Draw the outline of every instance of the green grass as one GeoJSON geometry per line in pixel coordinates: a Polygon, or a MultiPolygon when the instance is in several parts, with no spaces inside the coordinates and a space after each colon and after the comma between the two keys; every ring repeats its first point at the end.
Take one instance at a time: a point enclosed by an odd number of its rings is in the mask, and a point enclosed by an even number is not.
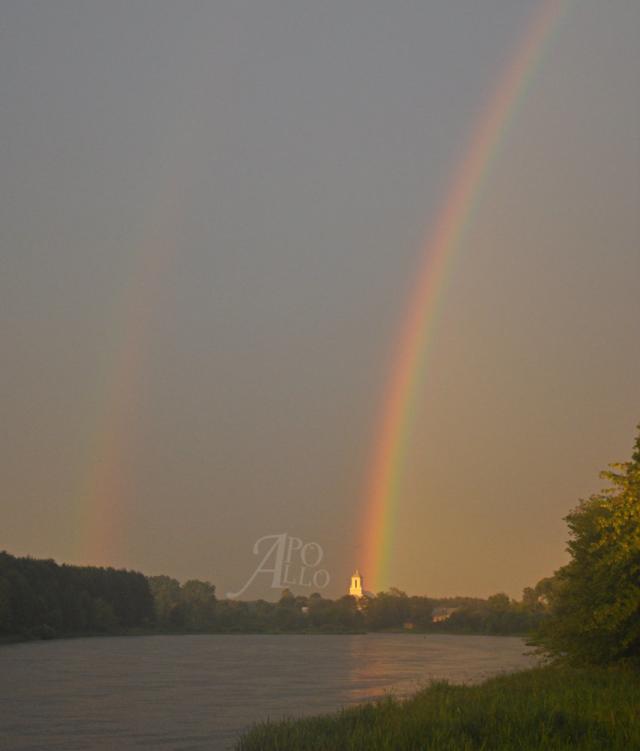
{"type": "Polygon", "coordinates": [[[236,744],[237,751],[486,751],[497,749],[508,751],[553,750],[640,751],[640,674],[630,669],[576,669],[545,667],[491,679],[478,686],[457,686],[436,682],[405,702],[390,699],[343,710],[334,714],[302,719],[263,723],[254,727],[236,744]]]}

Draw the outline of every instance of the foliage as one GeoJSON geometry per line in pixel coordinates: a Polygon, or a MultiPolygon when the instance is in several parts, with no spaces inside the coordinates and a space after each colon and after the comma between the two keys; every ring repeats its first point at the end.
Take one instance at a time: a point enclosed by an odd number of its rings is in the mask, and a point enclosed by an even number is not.
{"type": "Polygon", "coordinates": [[[637,708],[640,702],[640,677],[630,670],[541,668],[492,679],[478,686],[456,686],[437,682],[405,702],[389,699],[344,710],[334,714],[297,720],[262,723],[249,732],[236,744],[237,751],[336,751],[471,751],[498,748],[505,751],[538,751],[543,748],[558,751],[625,751],[640,747],[640,724],[637,720],[637,708]]]}
{"type": "Polygon", "coordinates": [[[471,598],[435,599],[411,596],[395,588],[358,601],[348,594],[333,601],[315,593],[306,598],[284,589],[278,602],[216,600],[214,586],[208,582],[190,580],[183,584],[168,576],[146,577],[136,572],[90,567],[60,566],[52,561],[18,558],[0,552],[0,636],[17,635],[40,638],[81,633],[120,633],[143,629],[147,631],[206,633],[223,632],[279,633],[304,632],[337,633],[388,630],[406,630],[500,634],[523,633],[537,625],[545,610],[536,591],[531,590],[528,604],[514,602],[501,593],[486,600],[471,598]],[[446,622],[433,623],[434,608],[445,607],[454,612],[446,622]]]}
{"type": "Polygon", "coordinates": [[[522,601],[511,600],[505,593],[498,593],[485,600],[478,599],[468,600],[456,608],[447,621],[441,624],[440,630],[452,633],[477,633],[493,635],[526,634],[539,626],[546,616],[546,608],[536,590],[527,587],[523,593],[522,601]]]}
{"type": "Polygon", "coordinates": [[[537,639],[551,654],[579,664],[587,663],[602,664],[626,660],[640,660],[640,430],[630,462],[612,465],[610,470],[600,474],[611,484],[608,488],[584,501],[566,517],[572,537],[568,545],[571,561],[557,572],[547,592],[552,616],[542,624],[537,639]]]}
{"type": "Polygon", "coordinates": [[[82,567],[59,565],[51,560],[37,560],[30,558],[18,558],[0,551],[0,634],[16,634],[46,638],[61,634],[84,632],[113,632],[118,630],[150,626],[154,620],[154,604],[147,580],[141,573],[108,568],[82,567]]]}
{"type": "Polygon", "coordinates": [[[180,585],[178,581],[167,576],[162,575],[148,578],[150,588],[154,599],[155,607],[156,622],[162,627],[166,629],[180,628],[184,626],[185,616],[180,585]]]}
{"type": "Polygon", "coordinates": [[[197,632],[210,631],[215,628],[216,608],[215,587],[210,583],[197,580],[189,580],[182,587],[178,581],[167,576],[155,576],[148,579],[155,603],[156,623],[161,629],[171,631],[184,631],[197,632]]]}

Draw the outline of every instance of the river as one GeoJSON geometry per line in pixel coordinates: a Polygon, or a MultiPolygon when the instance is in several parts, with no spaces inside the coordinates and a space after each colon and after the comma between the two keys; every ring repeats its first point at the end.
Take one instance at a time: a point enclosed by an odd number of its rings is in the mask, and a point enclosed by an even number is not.
{"type": "Polygon", "coordinates": [[[461,636],[405,634],[367,634],[361,635],[213,635],[91,638],[17,644],[0,647],[0,746],[7,751],[128,751],[144,749],[175,751],[216,751],[230,748],[243,730],[258,720],[324,712],[389,694],[405,696],[432,679],[447,679],[453,682],[476,682],[497,673],[527,668],[536,663],[522,640],[515,637],[461,636]]]}

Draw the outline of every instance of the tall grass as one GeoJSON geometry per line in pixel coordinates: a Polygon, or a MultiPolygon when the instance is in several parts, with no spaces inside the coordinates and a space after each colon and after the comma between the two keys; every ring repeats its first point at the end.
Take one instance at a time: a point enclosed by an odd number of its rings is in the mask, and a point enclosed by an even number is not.
{"type": "Polygon", "coordinates": [[[237,751],[485,751],[496,749],[507,751],[576,751],[627,751],[640,750],[640,675],[630,669],[576,669],[545,667],[491,679],[478,686],[457,686],[436,682],[405,702],[389,699],[344,710],[331,715],[261,724],[254,727],[236,744],[237,751]]]}

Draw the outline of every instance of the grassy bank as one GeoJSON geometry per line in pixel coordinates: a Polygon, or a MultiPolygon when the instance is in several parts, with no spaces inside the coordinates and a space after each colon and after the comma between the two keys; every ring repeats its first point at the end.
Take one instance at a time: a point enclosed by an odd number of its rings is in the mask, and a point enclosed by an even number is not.
{"type": "Polygon", "coordinates": [[[242,738],[237,745],[237,751],[460,751],[499,749],[507,751],[543,751],[570,750],[627,751],[640,748],[640,675],[632,670],[580,669],[573,670],[546,667],[495,678],[477,686],[455,686],[444,683],[435,683],[404,702],[387,699],[378,703],[343,710],[331,715],[258,725],[242,738]]]}

